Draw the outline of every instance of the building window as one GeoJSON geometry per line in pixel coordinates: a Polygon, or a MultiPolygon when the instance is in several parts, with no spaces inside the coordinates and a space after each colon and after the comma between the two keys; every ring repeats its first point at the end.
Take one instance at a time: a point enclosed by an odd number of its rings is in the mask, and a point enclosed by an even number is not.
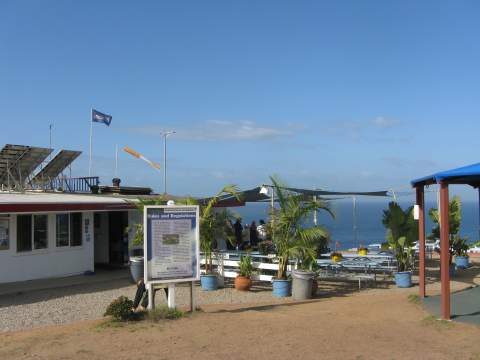
{"type": "Polygon", "coordinates": [[[9,218],[7,217],[0,217],[0,250],[8,250],[9,248],[9,218]]]}
{"type": "Polygon", "coordinates": [[[69,246],[69,214],[57,214],[56,217],[56,246],[59,247],[69,246]]]}
{"type": "Polygon", "coordinates": [[[32,250],[32,215],[17,215],[17,252],[23,252],[32,250]]]}
{"type": "Polygon", "coordinates": [[[48,247],[48,215],[33,215],[34,222],[33,231],[33,241],[34,249],[44,249],[48,247]]]}
{"type": "Polygon", "coordinates": [[[82,244],[82,214],[80,213],[74,213],[70,214],[70,245],[73,246],[81,246],[82,244]]]}
{"type": "Polygon", "coordinates": [[[70,214],[56,214],[56,247],[81,246],[82,244],[82,213],[72,213],[70,214]]]}

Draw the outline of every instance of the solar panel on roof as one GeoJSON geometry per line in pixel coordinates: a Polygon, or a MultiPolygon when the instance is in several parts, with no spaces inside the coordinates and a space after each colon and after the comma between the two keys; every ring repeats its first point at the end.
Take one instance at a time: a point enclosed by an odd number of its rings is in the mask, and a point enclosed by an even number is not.
{"type": "Polygon", "coordinates": [[[65,150],[61,150],[47,165],[36,174],[32,180],[32,184],[42,184],[48,182],[57,177],[82,153],[81,151],[65,150]]]}
{"type": "Polygon", "coordinates": [[[6,144],[0,152],[0,184],[8,185],[9,181],[9,174],[13,181],[23,186],[25,181],[33,172],[51,153],[52,149],[47,148],[33,147],[22,145],[16,145],[6,144]]]}

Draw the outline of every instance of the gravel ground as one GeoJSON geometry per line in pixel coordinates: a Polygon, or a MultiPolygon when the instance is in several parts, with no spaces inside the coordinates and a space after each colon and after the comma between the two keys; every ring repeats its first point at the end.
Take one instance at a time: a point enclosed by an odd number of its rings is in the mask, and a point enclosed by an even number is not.
{"type": "MultiPolygon", "coordinates": [[[[0,331],[14,331],[33,328],[46,325],[61,324],[84,320],[98,319],[102,317],[105,310],[109,303],[116,298],[123,295],[133,299],[135,294],[136,286],[129,283],[127,279],[117,279],[106,282],[84,284],[54,289],[30,291],[13,295],[6,295],[0,296],[0,331]]],[[[199,286],[195,287],[197,306],[208,304],[230,304],[274,302],[284,302],[290,300],[278,299],[273,297],[269,288],[254,286],[251,292],[241,292],[234,290],[229,283],[226,288],[211,292],[202,291],[199,286]]],[[[176,291],[176,297],[177,307],[189,307],[189,287],[178,287],[176,291]]],[[[158,291],[156,298],[156,304],[167,303],[163,291],[158,291]]]]}

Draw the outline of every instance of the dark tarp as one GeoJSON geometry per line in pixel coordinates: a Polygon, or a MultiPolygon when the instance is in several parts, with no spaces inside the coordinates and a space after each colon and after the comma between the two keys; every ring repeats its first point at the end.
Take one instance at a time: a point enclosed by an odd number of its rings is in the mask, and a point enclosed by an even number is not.
{"type": "MultiPolygon", "coordinates": [[[[249,202],[265,202],[270,201],[270,197],[260,193],[261,187],[257,187],[252,189],[239,192],[239,197],[240,201],[230,195],[221,196],[215,207],[230,207],[243,206],[249,202]]],[[[282,188],[284,189],[299,194],[303,194],[307,199],[313,196],[317,196],[325,200],[324,196],[376,196],[385,197],[389,196],[387,191],[365,192],[336,192],[319,190],[315,190],[292,188],[282,188]]],[[[198,200],[202,204],[206,204],[212,198],[211,197],[198,200]]]]}

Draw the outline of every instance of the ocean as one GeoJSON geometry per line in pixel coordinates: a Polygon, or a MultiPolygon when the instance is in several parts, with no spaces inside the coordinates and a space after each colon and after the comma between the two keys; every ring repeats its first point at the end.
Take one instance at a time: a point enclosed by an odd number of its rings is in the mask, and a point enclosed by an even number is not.
{"type": "MultiPolygon", "coordinates": [[[[380,243],[385,241],[386,230],[382,223],[383,210],[388,208],[388,201],[372,200],[363,200],[357,198],[356,204],[357,232],[357,244],[354,240],[353,225],[353,208],[351,200],[339,200],[330,202],[335,215],[335,220],[323,211],[318,214],[318,224],[323,225],[330,231],[331,237],[330,247],[334,248],[334,243],[339,242],[339,249],[347,249],[362,245],[366,246],[375,243],[380,243]]],[[[460,232],[462,236],[467,236],[469,244],[479,240],[479,206],[477,202],[471,201],[462,203],[462,220],[460,232]]],[[[232,208],[233,212],[239,215],[242,219],[242,224],[251,223],[254,219],[258,225],[260,218],[268,222],[268,214],[269,204],[263,203],[250,203],[243,207],[232,208]]],[[[432,228],[432,224],[428,216],[428,209],[436,206],[436,202],[426,202],[426,233],[429,234],[432,228]]],[[[399,203],[404,209],[413,204],[399,201],[399,203]]],[[[309,223],[313,225],[313,218],[309,223]]]]}

